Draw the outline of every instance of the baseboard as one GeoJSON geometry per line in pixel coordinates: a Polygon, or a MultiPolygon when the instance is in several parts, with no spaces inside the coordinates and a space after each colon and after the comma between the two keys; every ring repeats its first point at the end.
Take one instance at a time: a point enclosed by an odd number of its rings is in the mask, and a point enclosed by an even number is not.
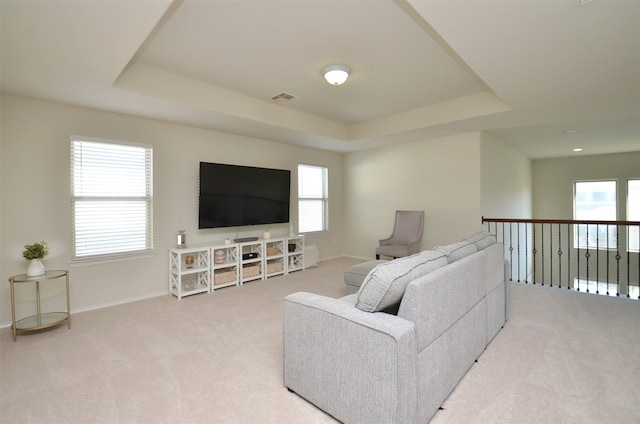
{"type": "MultiPolygon", "coordinates": [[[[120,300],[116,302],[109,302],[88,307],[84,308],[74,309],[72,307],[71,313],[72,315],[85,312],[107,308],[124,304],[131,303],[157,297],[164,296],[168,295],[170,293],[166,292],[152,294],[138,297],[133,297],[120,300]]],[[[0,328],[4,328],[11,327],[11,322],[0,323],[0,328]]]]}
{"type": "Polygon", "coordinates": [[[349,255],[345,255],[341,257],[352,259],[356,259],[366,261],[375,260],[375,256],[371,257],[364,257],[349,255]]]}
{"type": "Polygon", "coordinates": [[[131,303],[157,297],[164,296],[168,295],[169,293],[165,291],[165,292],[146,295],[137,297],[133,297],[124,299],[114,302],[109,302],[101,304],[89,306],[89,307],[77,309],[76,310],[72,309],[72,314],[85,312],[102,309],[114,306],[131,303]]]}

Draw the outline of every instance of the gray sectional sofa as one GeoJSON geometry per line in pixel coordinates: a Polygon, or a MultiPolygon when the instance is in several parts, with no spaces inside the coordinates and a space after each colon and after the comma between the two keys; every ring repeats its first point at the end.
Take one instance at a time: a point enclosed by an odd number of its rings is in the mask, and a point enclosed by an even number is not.
{"type": "Polygon", "coordinates": [[[461,242],[376,265],[363,281],[358,293],[335,299],[309,293],[295,293],[285,298],[283,307],[284,379],[285,386],[344,423],[427,423],[506,321],[508,301],[503,245],[496,242],[494,235],[482,232],[461,242]]]}

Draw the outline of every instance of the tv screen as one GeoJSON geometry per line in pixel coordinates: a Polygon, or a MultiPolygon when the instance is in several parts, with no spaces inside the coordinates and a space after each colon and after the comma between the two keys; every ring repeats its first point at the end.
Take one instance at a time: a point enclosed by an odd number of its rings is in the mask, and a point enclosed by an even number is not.
{"type": "Polygon", "coordinates": [[[290,170],[283,170],[203,162],[200,162],[199,225],[199,229],[241,226],[273,224],[289,222],[290,197],[290,170]]]}

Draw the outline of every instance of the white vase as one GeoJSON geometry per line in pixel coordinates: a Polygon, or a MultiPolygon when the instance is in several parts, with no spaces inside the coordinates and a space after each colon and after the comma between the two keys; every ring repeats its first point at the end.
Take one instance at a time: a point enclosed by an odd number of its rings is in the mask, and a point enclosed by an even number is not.
{"type": "Polygon", "coordinates": [[[31,276],[30,277],[43,275],[45,273],[45,269],[44,266],[40,260],[41,259],[31,259],[27,269],[27,276],[31,276]]]}

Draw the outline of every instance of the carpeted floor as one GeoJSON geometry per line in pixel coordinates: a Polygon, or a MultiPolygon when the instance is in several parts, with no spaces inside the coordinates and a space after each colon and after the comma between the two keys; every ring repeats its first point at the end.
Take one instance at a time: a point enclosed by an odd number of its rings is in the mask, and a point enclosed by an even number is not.
{"type": "Polygon", "coordinates": [[[562,289],[511,283],[511,314],[508,322],[465,376],[434,418],[431,424],[474,423],[516,423],[520,424],[561,423],[625,424],[640,423],[640,301],[582,293],[562,289]]]}
{"type": "MultiPolygon", "coordinates": [[[[293,291],[311,291],[333,297],[343,296],[342,270],[361,261],[345,258],[326,261],[306,271],[182,299],[166,296],[74,315],[71,330],[63,326],[36,334],[20,335],[14,344],[8,327],[0,331],[0,423],[332,423],[336,421],[296,395],[288,392],[282,382],[282,298],[293,291]]],[[[511,318],[435,416],[432,423],[640,423],[640,302],[549,289],[512,283],[511,318]]]]}

